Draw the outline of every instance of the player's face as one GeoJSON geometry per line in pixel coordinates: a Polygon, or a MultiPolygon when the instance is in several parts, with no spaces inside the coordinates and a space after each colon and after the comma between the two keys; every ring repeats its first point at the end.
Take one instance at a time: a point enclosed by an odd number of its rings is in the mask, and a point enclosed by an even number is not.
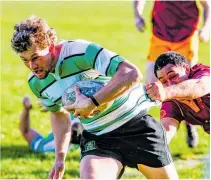
{"type": "Polygon", "coordinates": [[[188,76],[190,71],[187,65],[182,67],[171,64],[169,64],[167,65],[161,69],[157,71],[157,75],[159,80],[163,85],[165,87],[177,84],[183,81],[188,79],[188,76]]]}
{"type": "Polygon", "coordinates": [[[49,47],[42,50],[39,50],[36,45],[32,45],[32,49],[28,51],[20,53],[19,54],[24,63],[34,74],[35,75],[40,79],[46,78],[48,74],[52,69],[52,52],[50,52],[49,47]]]}

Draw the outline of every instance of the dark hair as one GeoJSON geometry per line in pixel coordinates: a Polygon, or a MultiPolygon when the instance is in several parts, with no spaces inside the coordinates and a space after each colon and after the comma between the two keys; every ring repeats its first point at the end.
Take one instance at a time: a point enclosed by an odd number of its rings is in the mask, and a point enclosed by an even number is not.
{"type": "Polygon", "coordinates": [[[15,25],[14,28],[15,32],[13,34],[11,41],[11,46],[14,51],[18,53],[20,53],[31,49],[32,45],[33,44],[39,45],[38,46],[38,48],[42,50],[43,49],[47,47],[52,43],[55,44],[57,40],[57,38],[55,30],[52,28],[50,28],[45,20],[41,18],[37,18],[36,16],[32,16],[28,18],[15,25]]]}
{"type": "Polygon", "coordinates": [[[157,78],[157,71],[161,69],[166,66],[166,65],[171,64],[178,66],[181,66],[185,64],[189,65],[188,64],[188,63],[185,57],[182,55],[176,52],[170,51],[162,54],[156,59],[154,69],[154,73],[157,78]]]}

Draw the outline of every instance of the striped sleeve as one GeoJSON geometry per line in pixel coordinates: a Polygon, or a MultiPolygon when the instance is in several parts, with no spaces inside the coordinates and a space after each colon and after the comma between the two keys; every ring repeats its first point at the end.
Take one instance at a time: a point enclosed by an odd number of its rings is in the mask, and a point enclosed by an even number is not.
{"type": "Polygon", "coordinates": [[[120,63],[124,61],[124,58],[123,58],[115,53],[106,49],[105,49],[98,45],[94,43],[91,43],[87,48],[85,52],[85,60],[88,65],[89,63],[89,67],[94,69],[98,71],[101,75],[107,76],[111,76],[111,77],[115,74],[120,63]]]}
{"type": "Polygon", "coordinates": [[[48,111],[55,112],[59,111],[60,110],[62,106],[55,103],[51,100],[50,99],[40,98],[40,102],[41,100],[42,104],[44,104],[44,105],[48,111]]]}
{"type": "Polygon", "coordinates": [[[40,98],[40,94],[38,90],[35,88],[34,83],[36,78],[34,74],[33,76],[33,72],[32,74],[31,72],[28,78],[28,84],[31,90],[37,98],[40,98]]]}
{"type": "Polygon", "coordinates": [[[39,98],[48,111],[55,112],[60,110],[61,109],[61,105],[56,104],[56,103],[51,100],[44,97],[42,97],[40,92],[36,87],[36,77],[34,75],[30,74],[28,79],[28,83],[31,90],[37,98],[39,98]]]}

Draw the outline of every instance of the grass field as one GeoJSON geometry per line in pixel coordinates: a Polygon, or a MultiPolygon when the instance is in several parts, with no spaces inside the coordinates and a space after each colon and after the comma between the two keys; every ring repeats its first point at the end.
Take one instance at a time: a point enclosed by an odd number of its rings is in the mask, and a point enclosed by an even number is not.
{"type": "MultiPolygon", "coordinates": [[[[56,29],[59,39],[85,39],[96,42],[107,48],[120,54],[138,66],[144,74],[144,65],[148,49],[150,34],[150,15],[152,3],[148,2],[145,11],[145,16],[148,23],[148,28],[146,32],[141,34],[135,29],[133,17],[132,5],[131,1],[121,2],[43,2],[0,2],[1,4],[1,179],[13,179],[17,178],[26,179],[40,179],[47,178],[50,169],[54,162],[54,154],[36,154],[31,151],[22,137],[19,131],[18,126],[20,112],[22,108],[21,100],[24,95],[28,94],[32,99],[35,104],[32,114],[32,126],[46,136],[50,130],[49,114],[40,113],[35,96],[30,91],[27,82],[29,70],[26,69],[18,57],[10,48],[10,41],[13,31],[14,24],[27,17],[33,14],[47,19],[50,25],[56,29]]],[[[176,136],[171,143],[170,147],[179,175],[181,179],[201,179],[205,177],[203,170],[208,167],[204,165],[204,156],[208,153],[210,145],[209,136],[198,126],[198,130],[200,138],[198,147],[194,149],[188,148],[185,142],[186,135],[183,123],[180,129],[176,136]]],[[[80,156],[78,150],[71,154],[69,153],[66,160],[66,169],[65,178],[79,178],[79,160],[80,156]]],[[[209,64],[209,44],[200,44],[199,59],[201,63],[209,64]]],[[[136,178],[144,178],[136,170],[127,168],[123,178],[131,179],[136,178]]],[[[154,108],[149,112],[159,119],[158,109],[154,108]]],[[[210,177],[206,176],[207,180],[210,177]]]]}

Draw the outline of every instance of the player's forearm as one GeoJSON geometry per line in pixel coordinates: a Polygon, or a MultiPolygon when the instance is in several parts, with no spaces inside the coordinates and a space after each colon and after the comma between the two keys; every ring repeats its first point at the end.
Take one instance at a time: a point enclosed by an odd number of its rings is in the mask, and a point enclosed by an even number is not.
{"type": "Polygon", "coordinates": [[[143,15],[143,12],[145,4],[145,0],[134,0],[133,3],[134,10],[135,16],[137,14],[141,16],[143,15]]]}
{"type": "Polygon", "coordinates": [[[206,0],[201,1],[203,0],[200,1],[204,9],[203,15],[204,23],[204,27],[206,28],[210,28],[210,2],[206,0]]]}
{"type": "Polygon", "coordinates": [[[99,103],[101,105],[109,102],[112,101],[123,94],[132,87],[136,84],[139,83],[142,78],[142,74],[141,73],[134,65],[124,62],[122,63],[121,63],[118,69],[118,70],[114,76],[108,84],[98,92],[94,95],[94,96],[99,103]]]}
{"type": "Polygon", "coordinates": [[[21,133],[24,134],[28,132],[30,127],[30,119],[29,114],[30,116],[29,111],[31,111],[24,108],[22,112],[20,117],[20,121],[19,125],[21,133]]]}
{"type": "Polygon", "coordinates": [[[209,93],[210,93],[209,77],[207,76],[208,77],[204,77],[201,79],[193,79],[187,80],[175,85],[170,86],[165,88],[166,96],[166,100],[173,99],[195,99],[203,96],[209,93]]]}
{"type": "Polygon", "coordinates": [[[56,151],[56,161],[64,161],[65,159],[69,144],[71,136],[71,122],[68,114],[64,113],[66,114],[59,112],[61,113],[51,113],[51,119],[52,127],[54,135],[56,151]]]}

